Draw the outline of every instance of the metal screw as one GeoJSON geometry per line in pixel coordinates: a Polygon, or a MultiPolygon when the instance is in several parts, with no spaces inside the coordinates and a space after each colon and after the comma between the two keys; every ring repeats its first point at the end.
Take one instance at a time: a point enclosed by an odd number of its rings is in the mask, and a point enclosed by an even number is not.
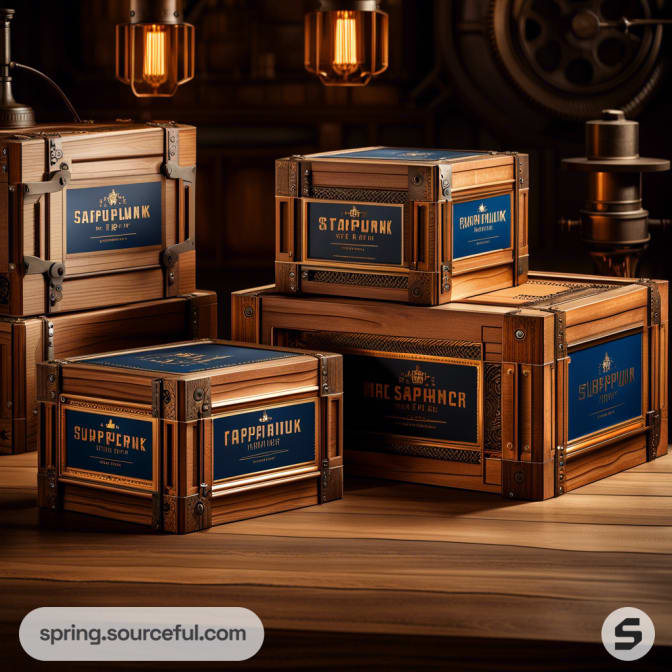
{"type": "Polygon", "coordinates": [[[290,278],[294,278],[295,276],[295,272],[290,270],[289,275],[290,278]]]}
{"type": "Polygon", "coordinates": [[[204,403],[202,407],[203,412],[208,412],[210,408],[209,404],[205,403],[204,403]]]}
{"type": "Polygon", "coordinates": [[[512,498],[515,496],[513,491],[509,491],[508,495],[511,499],[512,498]]]}
{"type": "Polygon", "coordinates": [[[133,17],[135,16],[135,11],[133,10],[130,11],[130,16],[133,17]]]}
{"type": "Polygon", "coordinates": [[[525,337],[525,332],[521,329],[517,329],[514,334],[516,339],[519,340],[523,340],[525,337]]]}
{"type": "Polygon", "coordinates": [[[9,269],[10,271],[14,271],[16,267],[14,263],[10,263],[9,265],[9,269]]]}
{"type": "Polygon", "coordinates": [[[53,374],[49,374],[48,379],[48,380],[50,383],[54,383],[56,379],[56,376],[53,374]]]}

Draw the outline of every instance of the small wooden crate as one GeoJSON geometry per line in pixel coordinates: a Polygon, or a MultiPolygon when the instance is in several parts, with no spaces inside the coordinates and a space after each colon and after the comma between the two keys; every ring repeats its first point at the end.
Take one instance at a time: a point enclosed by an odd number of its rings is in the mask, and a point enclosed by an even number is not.
{"type": "Polygon", "coordinates": [[[226,341],[202,340],[40,364],[38,372],[38,388],[45,416],[39,458],[38,483],[39,503],[42,508],[80,512],[136,523],[167,532],[185,533],[236,520],[322,503],[342,497],[342,359],[340,355],[264,347],[255,348],[226,341]]]}
{"type": "Polygon", "coordinates": [[[509,497],[538,500],[552,497],[665,454],[667,448],[668,282],[533,273],[524,285],[475,297],[469,301],[430,308],[348,299],[284,296],[267,287],[233,294],[233,337],[251,342],[327,349],[344,354],[346,464],[351,474],[501,493],[509,497]]]}
{"type": "Polygon", "coordinates": [[[195,290],[195,190],[196,128],[172,123],[109,123],[48,125],[0,133],[0,315],[23,316],[69,312],[187,294],[195,290]]]}
{"type": "Polygon", "coordinates": [[[41,361],[90,354],[114,347],[132,348],[169,342],[187,338],[217,337],[217,298],[215,292],[198,291],[186,296],[133,304],[126,306],[59,315],[30,318],[0,318],[0,454],[37,450],[41,415],[36,393],[36,364],[41,361]]]}
{"type": "Polygon", "coordinates": [[[279,159],[276,163],[276,284],[280,292],[295,294],[320,294],[397,301],[423,305],[438,305],[487,291],[518,285],[526,280],[528,268],[528,222],[529,162],[526,153],[397,149],[386,147],[372,147],[279,159]]]}

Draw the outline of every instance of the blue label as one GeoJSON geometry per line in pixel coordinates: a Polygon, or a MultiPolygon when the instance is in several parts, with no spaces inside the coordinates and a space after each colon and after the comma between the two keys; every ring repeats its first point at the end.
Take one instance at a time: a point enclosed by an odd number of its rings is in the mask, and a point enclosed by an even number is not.
{"type": "Polygon", "coordinates": [[[268,408],[221,417],[215,417],[213,421],[214,445],[213,479],[218,480],[314,461],[316,453],[315,401],[268,408]]]}
{"type": "Polygon", "coordinates": [[[509,248],[511,244],[511,198],[508,194],[453,204],[453,260],[469,256],[509,248]]]}
{"type": "Polygon", "coordinates": [[[72,254],[162,245],[162,192],[161,181],[143,183],[125,184],[111,186],[67,189],[66,196],[67,253],[72,254]]]}
{"type": "Polygon", "coordinates": [[[195,343],[171,347],[136,351],[122,354],[88,358],[85,363],[107,366],[178,374],[211,370],[284,358],[295,357],[295,353],[234,346],[215,343],[195,343]]]}
{"type": "Polygon", "coordinates": [[[308,238],[308,258],[316,260],[332,260],[351,263],[401,265],[403,261],[403,205],[354,204],[315,202],[306,203],[306,210],[308,238]]]}
{"type": "Polygon", "coordinates": [[[568,429],[570,441],[640,416],[642,412],[642,334],[638,333],[572,352],[569,367],[569,406],[568,429]]]}
{"type": "Polygon", "coordinates": [[[66,451],[66,463],[67,467],[137,479],[152,480],[153,474],[153,426],[152,421],[65,409],[66,451]]]}
{"type": "Polygon", "coordinates": [[[330,158],[375,159],[425,162],[445,160],[460,159],[467,157],[481,154],[486,152],[453,150],[427,149],[399,148],[383,147],[382,148],[345,150],[337,153],[323,153],[310,155],[310,158],[319,158],[319,157],[330,158]]]}
{"type": "Polygon", "coordinates": [[[379,356],[344,355],[345,396],[348,401],[345,410],[348,430],[404,435],[421,439],[475,444],[479,444],[478,413],[479,368],[475,365],[379,356]]]}

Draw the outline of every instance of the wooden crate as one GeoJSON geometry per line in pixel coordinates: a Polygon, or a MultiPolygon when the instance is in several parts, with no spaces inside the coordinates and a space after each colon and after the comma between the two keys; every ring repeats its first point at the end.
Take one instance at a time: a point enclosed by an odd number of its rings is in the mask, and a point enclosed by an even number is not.
{"type": "Polygon", "coordinates": [[[0,133],[0,315],[21,316],[62,313],[187,294],[195,290],[195,190],[196,128],[179,124],[109,122],[42,126],[0,133]]]}
{"type": "Polygon", "coordinates": [[[344,354],[345,424],[345,458],[349,474],[369,476],[500,493],[511,498],[546,499],[662,455],[667,451],[668,289],[667,281],[636,281],[590,276],[532,273],[524,285],[475,297],[468,302],[426,307],[322,297],[289,297],[275,292],[272,286],[233,293],[232,337],[250,342],[303,347],[320,347],[344,354]]]}
{"type": "Polygon", "coordinates": [[[513,152],[414,150],[374,147],[285,158],[276,161],[276,284],[280,292],[295,294],[318,294],[398,301],[423,305],[438,305],[487,291],[513,286],[526,281],[528,266],[528,228],[529,156],[513,152]]]}
{"type": "Polygon", "coordinates": [[[245,345],[208,339],[39,364],[38,389],[45,416],[39,455],[38,483],[39,503],[42,508],[80,512],[141,524],[159,531],[185,533],[236,520],[317,504],[342,497],[342,359],[340,355],[245,345]]]}
{"type": "Polygon", "coordinates": [[[0,318],[0,453],[18,453],[37,449],[41,415],[36,393],[36,366],[38,362],[90,354],[111,348],[130,348],[169,342],[187,338],[217,337],[217,298],[214,292],[196,291],[190,295],[78,313],[30,318],[0,318]]]}

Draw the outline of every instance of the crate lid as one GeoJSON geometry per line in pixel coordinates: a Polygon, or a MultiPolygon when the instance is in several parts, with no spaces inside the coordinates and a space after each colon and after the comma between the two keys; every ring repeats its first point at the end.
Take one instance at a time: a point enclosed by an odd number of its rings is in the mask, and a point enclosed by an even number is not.
{"type": "Polygon", "coordinates": [[[381,146],[377,147],[367,147],[333,151],[306,155],[306,159],[342,159],[381,160],[426,163],[461,160],[469,158],[475,158],[485,155],[497,154],[497,152],[474,150],[427,149],[419,148],[401,148],[381,146]]]}
{"type": "Polygon", "coordinates": [[[301,353],[272,349],[258,348],[213,341],[193,341],[183,343],[102,354],[79,358],[70,358],[68,362],[125,369],[130,369],[154,373],[165,373],[174,375],[199,373],[225,369],[237,366],[254,364],[299,357],[301,353]]]}

